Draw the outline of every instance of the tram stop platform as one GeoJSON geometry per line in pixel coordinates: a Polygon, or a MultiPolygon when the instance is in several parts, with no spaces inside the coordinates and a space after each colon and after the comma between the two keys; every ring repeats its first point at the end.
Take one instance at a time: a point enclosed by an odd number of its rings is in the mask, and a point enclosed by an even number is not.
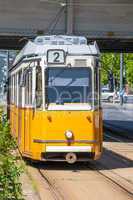
{"type": "Polygon", "coordinates": [[[113,103],[103,103],[103,108],[104,130],[106,131],[110,131],[111,133],[120,135],[129,139],[132,139],[133,141],[133,104],[125,104],[122,106],[121,107],[119,103],[111,104],[113,103]]]}

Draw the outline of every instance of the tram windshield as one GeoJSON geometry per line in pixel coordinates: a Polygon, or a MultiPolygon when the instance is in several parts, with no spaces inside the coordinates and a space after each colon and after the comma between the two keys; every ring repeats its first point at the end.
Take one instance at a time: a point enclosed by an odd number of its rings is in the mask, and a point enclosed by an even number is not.
{"type": "Polygon", "coordinates": [[[47,76],[46,87],[46,100],[47,104],[53,103],[57,104],[61,104],[63,105],[66,103],[89,103],[91,106],[92,100],[92,73],[91,68],[81,68],[77,67],[79,68],[48,68],[46,74],[47,72],[46,78],[47,76]]]}

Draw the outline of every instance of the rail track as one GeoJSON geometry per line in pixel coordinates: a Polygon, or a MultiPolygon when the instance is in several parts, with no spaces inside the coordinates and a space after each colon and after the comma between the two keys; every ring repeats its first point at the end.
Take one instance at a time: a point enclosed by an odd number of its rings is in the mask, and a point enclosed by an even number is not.
{"type": "MultiPolygon", "coordinates": [[[[44,195],[41,194],[42,200],[78,200],[82,198],[84,199],[88,199],[87,195],[91,197],[94,195],[94,199],[98,199],[93,193],[92,195],[93,190],[93,183],[95,179],[96,188],[101,187],[103,183],[104,193],[107,187],[108,194],[106,195],[111,195],[112,192],[110,188],[115,188],[115,193],[120,193],[120,200],[131,199],[133,198],[133,183],[130,179],[130,174],[128,178],[122,174],[124,170],[133,170],[133,160],[121,154],[126,151],[131,151],[133,144],[128,139],[118,136],[110,134],[108,131],[105,135],[105,140],[108,140],[104,144],[104,151],[102,159],[94,162],[78,163],[71,165],[64,163],[39,163],[34,166],[34,172],[32,172],[36,174],[35,182],[42,182],[42,187],[46,189],[44,193],[46,196],[48,191],[50,193],[49,198],[43,198],[44,195]],[[89,191],[83,198],[83,190],[89,191]],[[119,145],[122,143],[124,148],[122,152],[119,145]],[[39,176],[42,177],[38,180],[37,180],[39,176]],[[122,173],[118,172],[122,169],[122,173]],[[79,187],[83,188],[80,191],[79,187]],[[77,192],[80,194],[77,197],[77,192]],[[116,151],[118,147],[119,151],[116,151]],[[88,187],[88,190],[84,188],[88,187]],[[91,192],[90,187],[92,188],[91,192]],[[88,180],[92,180],[92,182],[88,180]]],[[[104,196],[101,198],[104,200],[104,196]]],[[[42,194],[42,189],[41,192],[42,194]]]]}
{"type": "MultiPolygon", "coordinates": [[[[105,179],[110,183],[114,184],[117,188],[118,187],[128,195],[131,197],[133,197],[133,192],[131,190],[133,186],[129,181],[123,178],[123,177],[112,171],[108,172],[103,170],[103,167],[106,171],[107,169],[107,167],[101,164],[99,165],[89,162],[91,163],[85,163],[84,166],[85,170],[91,170],[95,173],[96,173],[101,176],[105,179]],[[102,170],[98,169],[102,166],[102,170]]],[[[46,182],[47,182],[48,185],[52,194],[54,200],[67,200],[67,199],[63,193],[62,195],[61,188],[57,185],[55,184],[57,183],[53,181],[51,177],[47,174],[47,170],[41,170],[39,169],[38,171],[46,182]]]]}
{"type": "MultiPolygon", "coordinates": [[[[95,170],[96,168],[96,171],[94,171],[101,175],[110,182],[110,181],[114,184],[120,188],[128,194],[132,196],[133,198],[133,192],[132,192],[127,188],[125,188],[122,184],[117,182],[117,179],[111,177],[108,173],[104,172],[102,172],[102,171],[97,169],[96,167],[92,165],[92,167],[90,167],[90,169],[95,170]]],[[[117,175],[118,177],[118,174],[117,174],[113,172],[112,172],[109,174],[114,173],[112,174],[116,176],[117,175]]],[[[120,176],[119,176],[122,180],[124,178],[120,176]]],[[[126,178],[124,181],[128,182],[127,181],[126,178]]]]}
{"type": "MultiPolygon", "coordinates": [[[[49,188],[54,200],[68,200],[67,195],[63,194],[62,195],[61,188],[56,184],[57,183],[53,181],[49,175],[48,176],[45,170],[38,170],[38,171],[46,182],[47,182],[49,188]]],[[[110,174],[107,173],[97,169],[96,165],[91,164],[89,163],[87,167],[87,169],[93,170],[94,172],[95,173],[96,173],[101,176],[105,179],[109,181],[108,182],[113,184],[114,185],[119,188],[129,196],[132,198],[133,196],[133,192],[129,191],[132,189],[130,187],[130,190],[127,186],[127,188],[122,184],[118,182],[117,183],[117,179],[111,177],[110,174]]],[[[118,176],[118,175],[113,172],[110,172],[114,174],[112,175],[118,176]]],[[[127,181],[126,178],[124,181],[128,182],[127,181]]],[[[122,179],[124,178],[120,176],[119,176],[122,179]]]]}
{"type": "Polygon", "coordinates": [[[55,200],[67,200],[63,194],[62,195],[61,191],[56,185],[46,174],[45,170],[38,169],[38,171],[42,177],[46,182],[53,198],[55,200]]]}
{"type": "Polygon", "coordinates": [[[109,132],[107,132],[104,134],[105,138],[103,139],[107,142],[104,142],[104,147],[111,151],[116,152],[118,156],[119,155],[124,155],[124,157],[129,158],[131,164],[133,161],[133,140],[129,139],[129,138],[124,136],[124,137],[121,136],[114,133],[113,135],[113,133],[108,131],[109,132]],[[132,155],[130,156],[127,154],[132,153],[132,155]]]}
{"type": "Polygon", "coordinates": [[[119,135],[116,133],[112,133],[114,132],[107,130],[109,131],[106,131],[105,135],[104,133],[105,139],[107,138],[111,139],[111,141],[121,142],[125,142],[131,144],[129,145],[133,146],[133,141],[130,137],[130,140],[129,137],[125,135],[121,136],[123,135],[119,135]]]}

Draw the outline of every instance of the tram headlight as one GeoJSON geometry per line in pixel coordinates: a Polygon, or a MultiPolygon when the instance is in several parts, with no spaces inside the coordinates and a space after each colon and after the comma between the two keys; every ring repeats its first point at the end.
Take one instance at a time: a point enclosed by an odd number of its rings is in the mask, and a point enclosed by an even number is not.
{"type": "Polygon", "coordinates": [[[73,133],[71,131],[67,130],[65,133],[66,138],[68,139],[72,139],[73,137],[73,133]]]}

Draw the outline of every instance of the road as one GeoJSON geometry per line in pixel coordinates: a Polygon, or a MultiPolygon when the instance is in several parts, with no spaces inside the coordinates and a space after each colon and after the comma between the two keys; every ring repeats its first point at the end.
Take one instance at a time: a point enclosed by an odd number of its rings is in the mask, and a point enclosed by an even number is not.
{"type": "Polygon", "coordinates": [[[133,142],[119,137],[115,137],[109,133],[105,134],[104,148],[104,152],[102,157],[99,161],[95,161],[87,163],[75,163],[74,165],[70,165],[66,163],[53,162],[45,163],[39,163],[35,165],[29,165],[28,170],[32,177],[35,181],[37,186],[40,199],[45,200],[82,200],[80,199],[88,200],[92,199],[95,200],[99,200],[99,198],[103,200],[131,200],[133,197],[133,146],[133,142]]]}
{"type": "Polygon", "coordinates": [[[126,103],[132,103],[133,105],[133,95],[128,95],[126,98],[126,103]]]}
{"type": "Polygon", "coordinates": [[[124,136],[128,137],[133,140],[133,104],[125,104],[122,106],[121,106],[118,104],[114,104],[104,103],[103,106],[103,112],[104,126],[105,130],[109,130],[121,135],[124,136]]]}

